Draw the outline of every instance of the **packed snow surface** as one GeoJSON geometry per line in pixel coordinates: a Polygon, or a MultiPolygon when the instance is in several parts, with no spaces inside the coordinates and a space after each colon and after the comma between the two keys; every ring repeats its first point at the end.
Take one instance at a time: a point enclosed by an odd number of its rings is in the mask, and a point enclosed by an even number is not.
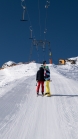
{"type": "Polygon", "coordinates": [[[78,65],[65,65],[63,66],[49,65],[50,69],[52,82],[50,82],[51,96],[52,97],[45,97],[47,96],[42,97],[41,95],[37,97],[35,89],[36,89],[36,79],[35,81],[36,76],[36,72],[38,69],[40,65],[35,63],[29,63],[31,64],[19,65],[10,68],[8,67],[2,70],[0,70],[0,139],[78,139],[78,65]]]}

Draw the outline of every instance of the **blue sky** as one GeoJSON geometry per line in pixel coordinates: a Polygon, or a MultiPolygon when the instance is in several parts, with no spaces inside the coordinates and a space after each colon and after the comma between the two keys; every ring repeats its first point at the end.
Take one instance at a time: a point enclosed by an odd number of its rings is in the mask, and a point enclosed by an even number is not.
{"type": "MultiPolygon", "coordinates": [[[[51,45],[52,55],[52,59],[53,63],[58,64],[58,60],[61,58],[65,59],[67,58],[74,57],[78,56],[78,1],[76,0],[50,0],[50,5],[48,9],[47,25],[47,29],[46,40],[50,41],[51,45]]],[[[30,23],[27,12],[25,18],[29,21],[25,22],[21,22],[20,20],[22,16],[22,13],[21,0],[0,0],[0,68],[3,63],[4,63],[10,60],[11,60],[18,63],[19,62],[27,62],[29,61],[29,57],[31,45],[31,40],[29,40],[30,34],[30,29],[29,31],[30,23]]],[[[33,26],[33,31],[37,40],[44,39],[45,20],[46,12],[45,6],[46,2],[46,0],[36,0],[30,1],[32,0],[25,0],[31,22],[32,28],[33,26]],[[41,39],[40,36],[39,15],[38,4],[38,1],[39,1],[40,11],[40,16],[41,34],[41,39]]],[[[38,62],[38,55],[35,47],[33,47],[32,56],[31,55],[31,60],[36,60],[34,61],[38,62]]],[[[39,51],[39,62],[43,62],[43,52],[40,46],[39,51]]],[[[49,54],[48,46],[45,50],[45,59],[48,64],[49,54]]]]}

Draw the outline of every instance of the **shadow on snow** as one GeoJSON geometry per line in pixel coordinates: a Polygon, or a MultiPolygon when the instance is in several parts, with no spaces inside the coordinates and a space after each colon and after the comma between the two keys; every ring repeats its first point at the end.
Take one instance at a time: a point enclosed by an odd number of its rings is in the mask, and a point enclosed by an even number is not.
{"type": "Polygon", "coordinates": [[[64,95],[58,94],[54,94],[52,95],[51,96],[51,97],[55,96],[56,97],[78,97],[78,95],[64,95]]]}

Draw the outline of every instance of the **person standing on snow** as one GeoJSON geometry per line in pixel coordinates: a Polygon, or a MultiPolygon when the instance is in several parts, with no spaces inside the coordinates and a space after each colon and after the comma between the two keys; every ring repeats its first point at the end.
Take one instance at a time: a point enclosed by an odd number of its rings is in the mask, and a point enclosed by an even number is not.
{"type": "Polygon", "coordinates": [[[51,95],[50,92],[50,85],[49,87],[50,79],[50,70],[48,66],[46,66],[44,72],[44,76],[46,87],[46,91],[45,95],[51,96],[49,95],[51,95]]]}
{"type": "Polygon", "coordinates": [[[41,66],[37,72],[36,77],[37,85],[36,92],[37,90],[37,95],[39,94],[40,84],[41,86],[41,92],[43,96],[44,94],[44,80],[45,82],[44,75],[44,70],[46,63],[46,61],[43,61],[43,65],[41,65],[41,66]]]}

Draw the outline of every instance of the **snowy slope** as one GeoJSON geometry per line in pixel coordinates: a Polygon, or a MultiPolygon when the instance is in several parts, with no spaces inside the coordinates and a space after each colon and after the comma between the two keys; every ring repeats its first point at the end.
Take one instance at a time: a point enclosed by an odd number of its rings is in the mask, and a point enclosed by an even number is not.
{"type": "Polygon", "coordinates": [[[67,58],[70,60],[77,60],[78,62],[78,55],[77,57],[67,58]]]}
{"type": "Polygon", "coordinates": [[[78,65],[78,55],[77,57],[69,58],[67,59],[70,60],[75,60],[76,61],[76,65],[78,65]]]}
{"type": "MultiPolygon", "coordinates": [[[[12,67],[8,67],[3,70],[0,71],[0,86],[1,90],[4,90],[2,91],[0,91],[0,95],[1,95],[5,94],[2,92],[4,91],[5,92],[4,88],[6,87],[4,86],[9,86],[9,84],[12,85],[13,83],[13,86],[15,81],[24,77],[25,77],[26,80],[27,78],[33,76],[31,75],[35,75],[36,69],[36,64],[34,63],[30,63],[32,64],[25,64],[19,65],[12,67]]],[[[9,89],[11,88],[10,86],[9,89]]]]}
{"type": "Polygon", "coordinates": [[[68,78],[73,79],[78,81],[78,65],[76,64],[66,64],[68,65],[63,65],[55,66],[54,64],[55,69],[56,67],[57,72],[58,72],[64,76],[68,78]]]}
{"type": "Polygon", "coordinates": [[[5,67],[12,66],[13,64],[17,64],[16,63],[12,61],[9,61],[5,63],[2,65],[2,68],[7,68],[5,67]]]}
{"type": "Polygon", "coordinates": [[[20,65],[13,67],[7,68],[5,69],[0,71],[0,139],[58,139],[78,139],[78,79],[78,66],[73,67],[69,65],[62,66],[50,65],[51,77],[52,81],[50,84],[51,91],[52,95],[50,98],[41,96],[37,97],[35,91],[35,83],[36,85],[35,76],[36,72],[39,68],[39,64],[33,63],[25,65],[20,65]],[[75,74],[70,74],[73,73],[75,74]]]}

